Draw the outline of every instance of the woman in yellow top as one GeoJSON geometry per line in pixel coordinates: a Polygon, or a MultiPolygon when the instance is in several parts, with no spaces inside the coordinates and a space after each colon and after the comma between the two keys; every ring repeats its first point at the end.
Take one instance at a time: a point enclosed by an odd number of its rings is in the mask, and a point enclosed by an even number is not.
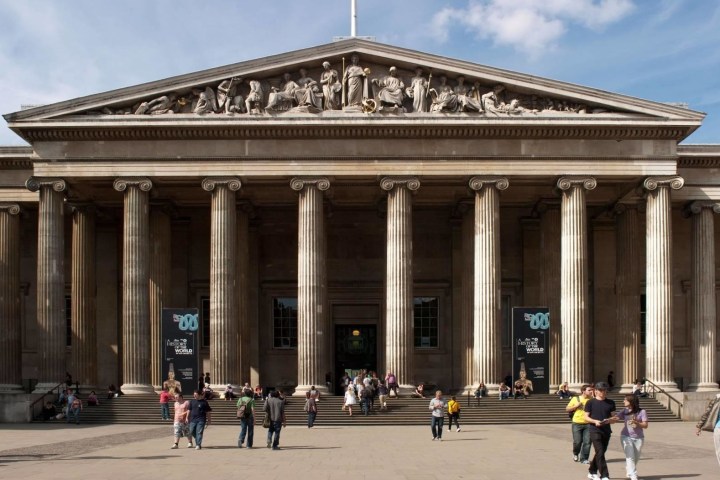
{"type": "Polygon", "coordinates": [[[449,430],[451,430],[453,421],[454,419],[457,428],[456,431],[460,433],[461,429],[459,422],[460,410],[460,404],[456,401],[456,397],[453,395],[450,400],[447,404],[449,420],[449,430]]]}

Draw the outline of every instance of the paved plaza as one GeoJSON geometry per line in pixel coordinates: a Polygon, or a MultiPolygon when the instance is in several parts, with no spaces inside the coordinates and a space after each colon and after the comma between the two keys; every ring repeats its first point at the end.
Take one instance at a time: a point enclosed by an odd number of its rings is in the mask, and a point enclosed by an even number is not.
{"type": "MultiPolygon", "coordinates": [[[[528,478],[539,479],[587,479],[586,466],[573,462],[571,456],[570,425],[552,425],[466,426],[459,432],[445,430],[442,442],[431,441],[430,426],[394,427],[290,427],[281,431],[281,451],[271,451],[265,447],[266,429],[257,428],[253,450],[237,449],[238,428],[227,426],[212,426],[207,430],[201,451],[182,448],[172,451],[171,424],[166,427],[131,425],[96,426],[56,424],[0,425],[3,441],[0,450],[0,478],[65,479],[154,479],[171,475],[175,478],[200,477],[204,479],[239,478],[244,471],[261,480],[303,478],[315,480],[326,479],[475,479],[528,478]]],[[[713,447],[712,434],[705,432],[699,438],[695,436],[693,423],[651,423],[638,471],[641,479],[718,479],[720,474],[713,447]]],[[[625,479],[624,458],[619,447],[619,430],[615,430],[608,455],[611,478],[625,479]]]]}

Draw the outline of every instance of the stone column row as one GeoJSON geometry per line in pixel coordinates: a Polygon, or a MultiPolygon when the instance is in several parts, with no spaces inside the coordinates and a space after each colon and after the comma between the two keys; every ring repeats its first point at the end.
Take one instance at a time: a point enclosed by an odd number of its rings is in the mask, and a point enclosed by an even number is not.
{"type": "Polygon", "coordinates": [[[18,204],[0,204],[0,329],[3,333],[0,337],[0,392],[21,392],[22,365],[21,360],[22,351],[21,338],[20,280],[20,226],[19,217],[21,209],[18,204]]]}

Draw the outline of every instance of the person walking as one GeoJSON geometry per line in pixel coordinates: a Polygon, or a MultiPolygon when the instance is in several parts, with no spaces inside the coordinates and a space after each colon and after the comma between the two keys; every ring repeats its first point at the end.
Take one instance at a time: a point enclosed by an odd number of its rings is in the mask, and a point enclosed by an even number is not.
{"type": "Polygon", "coordinates": [[[381,410],[387,409],[387,404],[388,390],[384,382],[385,381],[383,381],[379,383],[378,390],[378,396],[381,410]]]}
{"type": "Polygon", "coordinates": [[[193,448],[192,439],[188,425],[190,402],[185,401],[182,394],[178,393],[175,397],[173,426],[174,438],[174,443],[171,449],[177,449],[179,441],[181,437],[186,437],[188,441],[187,448],[193,448]]]}
{"type": "Polygon", "coordinates": [[[720,394],[717,394],[717,396],[709,401],[705,411],[696,425],[696,435],[699,436],[703,430],[712,430],[713,434],[715,451],[718,462],[720,463],[720,394]]]}
{"type": "Polygon", "coordinates": [[[238,410],[238,415],[240,419],[241,428],[238,440],[238,448],[243,448],[243,444],[244,442],[247,448],[252,448],[253,444],[254,430],[254,416],[255,404],[253,392],[250,388],[243,388],[240,399],[237,402],[236,406],[238,410]],[[245,443],[246,436],[248,441],[245,443]]]}
{"type": "Polygon", "coordinates": [[[306,402],[303,410],[307,413],[307,424],[308,428],[312,428],[317,414],[317,398],[312,393],[312,391],[308,391],[306,394],[306,402]]]}
{"type": "Polygon", "coordinates": [[[626,476],[632,480],[638,480],[637,467],[644,441],[644,431],[648,426],[648,416],[645,410],[640,408],[638,396],[630,394],[624,397],[624,409],[617,414],[619,420],[624,422],[624,427],[621,433],[621,442],[626,458],[626,476]]]}
{"type": "Polygon", "coordinates": [[[285,420],[285,405],[278,391],[274,390],[266,401],[263,409],[265,413],[269,415],[270,419],[270,424],[267,436],[267,448],[272,448],[274,450],[279,450],[279,440],[282,427],[286,425],[285,420]]]}
{"type": "Polygon", "coordinates": [[[594,388],[590,385],[586,384],[581,386],[581,394],[572,398],[565,409],[568,414],[572,414],[572,422],[571,426],[572,430],[573,448],[573,461],[577,462],[579,461],[584,464],[589,464],[589,457],[591,445],[590,438],[590,425],[585,419],[585,413],[584,408],[586,404],[593,396],[594,388]]]}
{"type": "Polygon", "coordinates": [[[610,424],[617,422],[618,418],[613,415],[616,410],[616,406],[614,401],[606,398],[607,392],[609,385],[604,382],[598,382],[595,386],[595,398],[591,399],[586,403],[584,408],[585,414],[585,419],[590,425],[590,439],[595,451],[595,454],[589,464],[589,477],[593,480],[609,480],[609,471],[605,457],[611,434],[611,429],[610,424]]]}
{"type": "Polygon", "coordinates": [[[461,429],[459,422],[460,412],[461,407],[455,396],[453,395],[450,400],[447,404],[448,415],[449,421],[449,431],[453,430],[452,429],[453,420],[455,421],[456,427],[456,431],[460,433],[461,429]]]}
{"type": "Polygon", "coordinates": [[[442,391],[438,390],[435,393],[435,397],[430,401],[429,408],[431,412],[431,429],[433,437],[433,441],[437,440],[442,442],[442,435],[444,419],[444,411],[446,407],[445,403],[442,398],[442,391]]]}
{"type": "Polygon", "coordinates": [[[345,394],[344,401],[343,410],[347,408],[349,412],[349,416],[352,416],[352,408],[357,402],[353,385],[349,385],[345,394]]]}
{"type": "Polygon", "coordinates": [[[211,424],[211,413],[212,409],[207,401],[203,397],[203,392],[200,390],[196,390],[193,395],[194,399],[190,403],[189,428],[189,433],[195,440],[195,450],[201,450],[204,430],[211,424]]]}
{"type": "Polygon", "coordinates": [[[164,421],[169,420],[170,416],[169,407],[170,395],[167,387],[163,387],[159,395],[159,401],[161,409],[161,419],[164,421]]]}

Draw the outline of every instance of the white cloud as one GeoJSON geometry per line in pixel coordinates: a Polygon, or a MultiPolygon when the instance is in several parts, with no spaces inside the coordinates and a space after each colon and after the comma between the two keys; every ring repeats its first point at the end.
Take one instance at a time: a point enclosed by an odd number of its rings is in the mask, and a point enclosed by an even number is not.
{"type": "Polygon", "coordinates": [[[496,45],[509,46],[528,54],[532,57],[538,57],[545,51],[555,47],[570,25],[575,24],[595,30],[600,29],[623,18],[635,8],[631,0],[470,0],[466,8],[455,8],[447,7],[436,13],[431,21],[431,30],[436,40],[443,42],[447,40],[452,29],[457,25],[475,34],[478,38],[492,40],[496,45]]]}

